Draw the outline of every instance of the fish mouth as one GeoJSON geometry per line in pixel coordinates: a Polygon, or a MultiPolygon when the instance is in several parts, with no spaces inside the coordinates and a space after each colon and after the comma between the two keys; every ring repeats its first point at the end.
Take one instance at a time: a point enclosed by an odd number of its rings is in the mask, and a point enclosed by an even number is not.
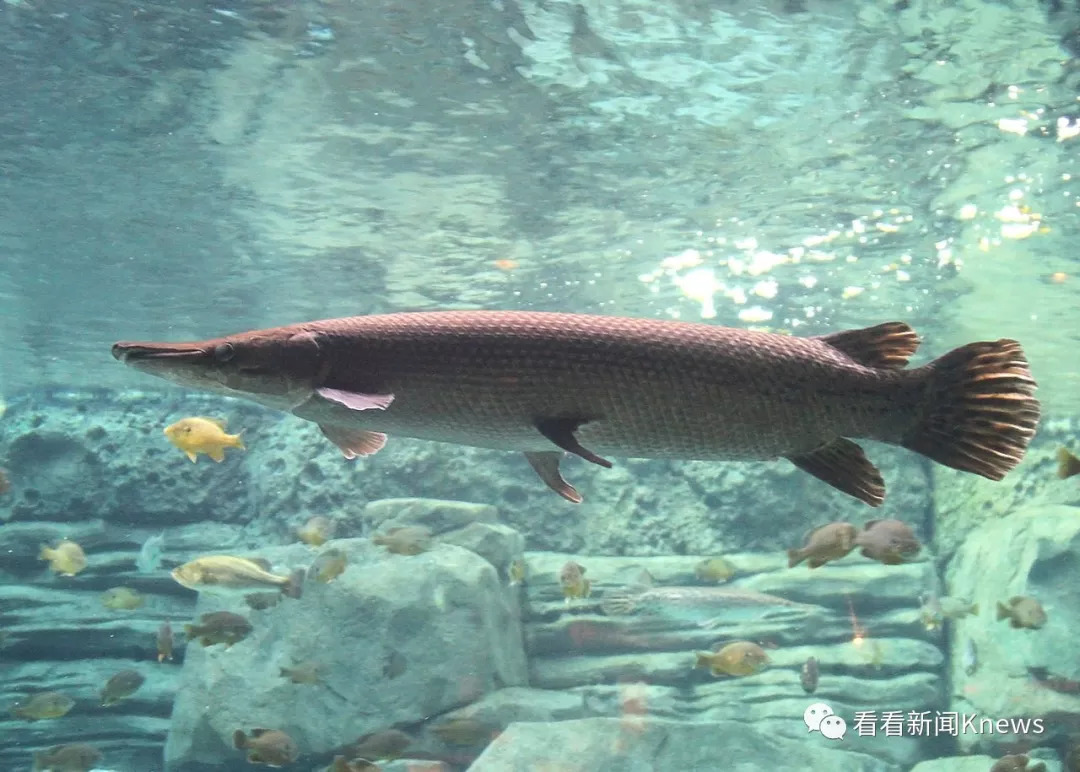
{"type": "Polygon", "coordinates": [[[175,343],[117,342],[112,347],[112,354],[114,358],[126,364],[136,364],[160,361],[179,362],[194,362],[205,359],[209,352],[202,347],[192,344],[175,343]]]}

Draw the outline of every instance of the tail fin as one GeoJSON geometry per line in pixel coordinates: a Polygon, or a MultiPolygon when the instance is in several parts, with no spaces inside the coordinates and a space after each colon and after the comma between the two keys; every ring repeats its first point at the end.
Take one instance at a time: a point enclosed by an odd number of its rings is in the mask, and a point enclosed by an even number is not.
{"type": "Polygon", "coordinates": [[[1011,609],[1005,604],[999,601],[997,604],[996,619],[999,621],[1011,617],[1011,609]]]}
{"type": "Polygon", "coordinates": [[[281,586],[281,592],[286,596],[291,598],[298,599],[302,596],[303,583],[306,573],[303,568],[298,568],[291,573],[286,583],[281,586]]]}
{"type": "Polygon", "coordinates": [[[238,729],[233,732],[233,744],[236,749],[243,749],[247,747],[248,741],[247,735],[241,730],[238,729]]]}
{"type": "Polygon", "coordinates": [[[228,435],[229,443],[230,446],[243,450],[247,450],[241,436],[241,432],[236,433],[238,434],[232,435],[228,435]]]}
{"type": "Polygon", "coordinates": [[[788,562],[788,567],[792,568],[800,564],[805,558],[801,549],[792,548],[787,550],[788,562]]]}
{"type": "Polygon", "coordinates": [[[922,412],[915,426],[901,441],[903,446],[946,466],[999,481],[1021,461],[1029,443],[1035,433],[1040,415],[1040,404],[1033,396],[1036,386],[1020,344],[1013,340],[1003,339],[995,342],[977,342],[955,349],[927,365],[928,381],[922,412]]]}
{"type": "Polygon", "coordinates": [[[1057,450],[1057,457],[1058,465],[1057,474],[1059,478],[1064,479],[1080,474],[1080,459],[1066,448],[1062,447],[1057,450]]]}
{"type": "Polygon", "coordinates": [[[632,614],[636,609],[635,593],[624,589],[614,589],[606,591],[601,602],[601,609],[604,614],[611,616],[618,616],[632,614]]]}

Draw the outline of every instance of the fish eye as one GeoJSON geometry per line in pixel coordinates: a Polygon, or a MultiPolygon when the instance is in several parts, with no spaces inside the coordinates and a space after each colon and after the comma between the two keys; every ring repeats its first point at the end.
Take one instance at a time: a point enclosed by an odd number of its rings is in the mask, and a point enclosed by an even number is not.
{"type": "Polygon", "coordinates": [[[234,347],[229,343],[224,343],[216,346],[213,350],[213,355],[216,360],[220,362],[228,362],[234,357],[235,353],[234,347]]]}

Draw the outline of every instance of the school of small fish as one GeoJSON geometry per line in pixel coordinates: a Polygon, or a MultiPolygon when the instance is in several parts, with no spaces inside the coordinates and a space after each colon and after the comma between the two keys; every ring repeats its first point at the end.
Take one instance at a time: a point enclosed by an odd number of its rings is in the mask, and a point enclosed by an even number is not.
{"type": "MultiPolygon", "coordinates": [[[[347,552],[330,544],[338,524],[325,516],[313,516],[293,531],[298,541],[318,550],[306,565],[279,572],[262,558],[227,554],[197,556],[166,571],[178,585],[215,598],[238,599],[254,612],[269,612],[284,599],[302,600],[304,582],[332,583],[349,568],[347,552]]],[[[225,448],[245,449],[239,434],[226,434],[224,421],[193,416],[170,424],[164,432],[169,441],[195,462],[200,453],[222,462],[225,448]]],[[[415,740],[411,734],[389,727],[365,736],[351,744],[343,744],[328,769],[337,772],[378,771],[378,762],[396,758],[415,740]]],[[[189,644],[229,648],[251,636],[259,620],[225,609],[202,613],[197,619],[182,625],[183,636],[189,644]]],[[[250,763],[276,767],[290,764],[300,756],[300,746],[285,730],[264,727],[236,727],[232,739],[235,749],[242,751],[250,763]]],[[[76,699],[60,691],[41,691],[26,694],[8,706],[12,719],[33,722],[63,719],[78,704],[76,699]]],[[[103,761],[102,751],[87,744],[71,743],[51,747],[34,754],[34,771],[86,772],[103,761]]],[[[370,540],[393,556],[413,557],[432,549],[436,540],[429,528],[417,525],[398,525],[373,534],[370,540]]],[[[67,538],[41,546],[39,557],[62,581],[74,581],[92,564],[82,546],[67,538]]],[[[148,678],[144,672],[130,667],[113,673],[101,687],[95,702],[104,711],[135,697],[148,678]]],[[[300,689],[325,689],[343,702],[347,700],[324,675],[323,665],[316,659],[280,663],[278,670],[282,679],[300,689]]],[[[118,585],[98,593],[103,611],[135,615],[148,609],[146,596],[136,587],[118,585]]],[[[446,743],[471,745],[470,737],[489,737],[494,730],[487,726],[480,734],[469,720],[457,719],[436,724],[432,731],[446,743]]],[[[159,576],[164,550],[164,533],[150,536],[133,559],[139,575],[159,576]]],[[[173,663],[176,653],[176,634],[170,621],[162,620],[156,631],[154,649],[157,663],[173,663]]],[[[382,656],[381,673],[388,681],[403,676],[409,665],[403,654],[391,649],[382,656]]],[[[525,561],[518,557],[508,570],[518,583],[524,580],[525,561]]]]}
{"type": "MultiPolygon", "coordinates": [[[[594,580],[577,560],[567,560],[555,578],[564,603],[589,602],[611,618],[642,616],[714,629],[721,618],[730,623],[742,611],[757,619],[766,614],[788,614],[808,618],[822,610],[818,607],[735,586],[740,566],[725,556],[703,557],[693,568],[691,585],[656,585],[647,571],[624,586],[607,589],[598,601],[591,601],[594,580]]],[[[306,568],[291,567],[281,572],[262,558],[224,554],[199,556],[171,568],[168,574],[182,587],[212,596],[239,598],[254,612],[269,612],[284,599],[303,601],[304,582],[332,583],[348,569],[348,555],[331,544],[339,525],[327,516],[315,515],[291,532],[314,553],[306,568]]],[[[861,557],[893,567],[917,559],[923,546],[910,525],[898,519],[876,519],[859,526],[841,520],[809,530],[800,544],[787,550],[787,567],[817,569],[858,552],[861,557]]],[[[777,644],[725,636],[710,649],[694,651],[687,661],[688,672],[702,670],[714,678],[753,678],[773,664],[767,649],[777,644]]],[[[379,771],[379,763],[400,758],[416,741],[415,735],[390,726],[342,745],[327,768],[327,772],[379,771]]],[[[165,436],[193,462],[202,453],[221,463],[226,448],[245,449],[239,434],[226,434],[224,421],[191,416],[166,427],[165,436]]],[[[276,767],[292,764],[302,755],[299,743],[281,728],[236,727],[231,741],[250,763],[276,767]]],[[[250,637],[259,622],[232,610],[208,611],[181,628],[188,644],[230,647],[250,637]]],[[[430,727],[431,734],[448,747],[484,747],[502,728],[466,715],[442,718],[430,727]]],[[[932,594],[920,598],[918,621],[931,632],[979,613],[979,604],[965,598],[932,594]]],[[[76,705],[76,700],[60,691],[45,691],[27,694],[9,707],[12,718],[29,722],[63,719],[76,705]]],[[[429,528],[418,525],[399,525],[373,533],[370,541],[395,556],[415,557],[432,549],[436,540],[429,528]]],[[[85,772],[103,760],[101,752],[90,746],[76,743],[55,746],[34,754],[34,769],[85,772]]],[[[1048,614],[1035,597],[1019,595],[997,601],[995,615],[1017,630],[1039,630],[1048,623],[1048,614]]],[[[90,561],[80,544],[64,539],[41,547],[39,557],[53,573],[69,581],[87,569],[90,561]]],[[[303,689],[326,689],[343,700],[317,659],[281,662],[276,669],[283,681],[303,689]]],[[[136,668],[116,671],[101,687],[98,704],[107,709],[135,696],[147,678],[136,668]]],[[[135,587],[114,586],[100,593],[101,606],[107,611],[136,614],[147,605],[144,595],[135,587]]],[[[164,534],[148,539],[136,560],[139,572],[152,575],[159,570],[164,534]]],[[[805,694],[815,694],[823,674],[823,663],[809,655],[798,670],[798,681],[805,694]]],[[[175,642],[172,624],[166,619],[157,630],[155,646],[157,663],[173,662],[175,642]]],[[[1080,692],[1080,684],[1034,669],[1031,677],[1046,688],[1067,693],[1080,692]]],[[[382,676],[389,681],[404,674],[408,664],[400,652],[388,651],[382,659],[382,676]]],[[[529,568],[520,556],[507,565],[504,581],[511,588],[528,582],[529,568]]],[[[1062,479],[1080,474],[1080,460],[1064,447],[1058,451],[1058,474],[1062,479]]],[[[1005,756],[994,764],[992,772],[1035,769],[1024,756],[1005,756]]],[[[970,676],[979,667],[974,643],[968,638],[962,645],[963,666],[970,676]]],[[[866,650],[881,660],[881,647],[875,640],[866,650]]],[[[865,644],[860,630],[854,642],[865,644]]]]}

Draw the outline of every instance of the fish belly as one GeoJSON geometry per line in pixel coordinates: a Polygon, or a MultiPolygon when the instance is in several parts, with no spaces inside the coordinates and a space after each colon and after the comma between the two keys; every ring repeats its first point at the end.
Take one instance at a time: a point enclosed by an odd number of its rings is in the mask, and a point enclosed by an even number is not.
{"type": "Polygon", "coordinates": [[[622,457],[688,459],[767,459],[808,451],[841,436],[896,440],[915,412],[911,373],[863,367],[821,340],[694,325],[659,327],[642,320],[597,319],[594,329],[524,328],[408,331],[398,328],[357,331],[351,340],[340,334],[326,356],[331,363],[321,385],[334,389],[369,394],[393,394],[394,400],[387,409],[354,410],[314,397],[292,412],[311,421],[402,436],[506,450],[539,451],[556,447],[536,428],[539,421],[562,420],[581,424],[574,434],[583,446],[596,453],[622,457]]]}

